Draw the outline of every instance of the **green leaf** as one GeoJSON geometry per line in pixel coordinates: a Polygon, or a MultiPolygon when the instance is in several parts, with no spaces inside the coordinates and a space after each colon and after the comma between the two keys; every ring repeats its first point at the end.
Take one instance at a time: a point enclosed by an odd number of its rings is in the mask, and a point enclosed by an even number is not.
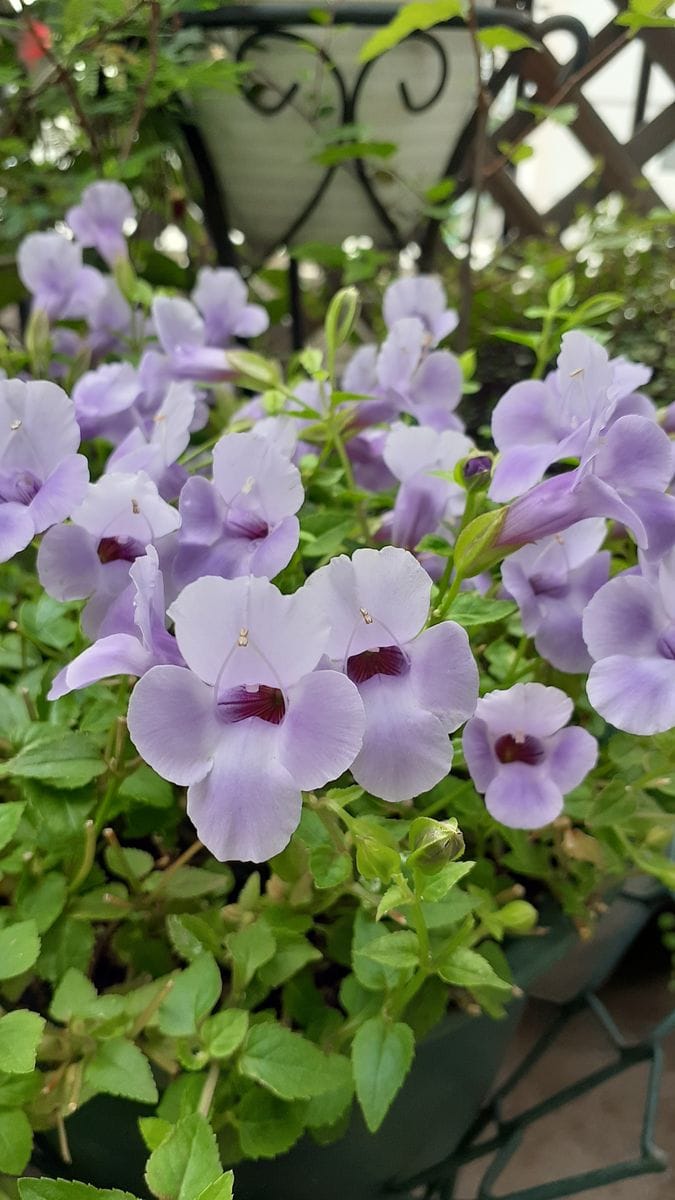
{"type": "Polygon", "coordinates": [[[124,1038],[116,1038],[99,1044],[93,1056],[86,1065],[84,1074],[85,1082],[97,1092],[103,1092],[144,1103],[152,1104],[157,1102],[158,1096],[157,1090],[148,1060],[139,1048],[133,1043],[124,1038]]]}
{"type": "Polygon", "coordinates": [[[556,312],[568,306],[572,300],[574,295],[575,287],[574,275],[570,272],[563,275],[550,286],[547,295],[547,300],[549,308],[556,312]]]}
{"type": "Polygon", "coordinates": [[[351,1064],[349,1059],[339,1054],[332,1054],[327,1057],[328,1078],[331,1084],[321,1095],[311,1098],[307,1105],[306,1122],[310,1128],[319,1128],[331,1126],[340,1119],[351,1102],[354,1091],[354,1084],[351,1064]]]}
{"type": "Polygon", "coordinates": [[[232,1008],[225,1009],[206,1019],[202,1025],[201,1032],[202,1044],[212,1058],[223,1060],[227,1059],[240,1047],[248,1031],[249,1021],[249,1013],[245,1010],[232,1008]]]}
{"type": "Polygon", "coordinates": [[[528,159],[534,155],[534,148],[530,145],[526,143],[514,143],[504,140],[498,142],[498,149],[512,164],[516,165],[528,159]]]}
{"type": "Polygon", "coordinates": [[[352,856],[345,852],[337,852],[332,845],[322,845],[317,847],[311,852],[309,864],[316,888],[325,889],[339,886],[352,876],[352,856]]]}
{"type": "Polygon", "coordinates": [[[438,966],[438,973],[448,983],[471,990],[478,987],[489,987],[509,993],[512,985],[500,978],[486,959],[480,954],[468,948],[461,947],[453,950],[438,966]]]}
{"type": "Polygon", "coordinates": [[[81,1182],[40,1178],[25,1178],[18,1181],[18,1188],[21,1200],[136,1200],[130,1193],[114,1189],[101,1189],[81,1182]]]}
{"type": "Polygon", "coordinates": [[[67,915],[60,918],[55,925],[51,927],[43,937],[41,954],[37,966],[38,975],[56,984],[70,967],[74,967],[86,974],[94,946],[94,931],[88,922],[74,919],[67,915]]]}
{"type": "MultiPolygon", "coordinates": [[[[9,1111],[0,1111],[0,1172],[10,1175],[20,1175],[26,1168],[31,1156],[33,1141],[33,1133],[27,1117],[22,1110],[11,1110],[9,1111]]],[[[24,1191],[21,1191],[22,1200],[31,1200],[24,1191]]]]}
{"type": "Polygon", "coordinates": [[[140,1117],[138,1123],[140,1132],[147,1149],[152,1152],[160,1145],[171,1131],[172,1127],[171,1122],[158,1117],[140,1117]]]}
{"type": "Polygon", "coordinates": [[[155,871],[143,881],[143,890],[153,894],[159,889],[166,898],[181,900],[193,899],[208,895],[216,895],[229,892],[233,884],[233,876],[230,869],[221,867],[216,871],[198,867],[183,866],[166,876],[162,871],[155,871]]]}
{"type": "Polygon", "coordinates": [[[38,933],[45,933],[59,917],[65,906],[67,897],[67,889],[65,877],[57,872],[52,872],[36,880],[24,875],[17,890],[15,903],[17,915],[23,919],[34,919],[38,933]]]}
{"type": "Polygon", "coordinates": [[[33,918],[0,928],[0,979],[9,979],[19,975],[31,968],[37,960],[40,950],[40,943],[36,923],[33,918]]]}
{"type": "Polygon", "coordinates": [[[397,149],[396,143],[371,141],[357,141],[353,142],[346,142],[326,147],[313,156],[313,161],[323,166],[331,167],[350,160],[368,158],[385,159],[391,157],[397,149]]]}
{"type": "Polygon", "coordinates": [[[526,35],[507,26],[496,25],[478,31],[478,39],[485,48],[489,50],[500,48],[512,51],[528,48],[539,50],[541,46],[526,35]]]}
{"type": "Polygon", "coordinates": [[[234,1174],[232,1170],[228,1170],[202,1190],[196,1200],[233,1200],[234,1174]]]}
{"type": "Polygon", "coordinates": [[[300,1136],[305,1124],[305,1105],[283,1102],[270,1093],[255,1087],[245,1095],[235,1111],[236,1123],[242,1150],[248,1158],[273,1158],[289,1149],[300,1136]]]}
{"type": "Polygon", "coordinates": [[[495,623],[504,620],[517,612],[517,605],[511,601],[488,598],[473,592],[465,592],[458,595],[452,603],[447,614],[447,619],[453,620],[468,628],[495,623]]]}
{"type": "MultiPolygon", "coordinates": [[[[22,816],[26,806],[25,802],[13,801],[5,801],[0,807],[0,851],[10,842],[17,830],[22,816]]],[[[2,726],[4,731],[6,726],[2,726]]]]}
{"type": "MultiPolygon", "coordinates": [[[[37,741],[33,741],[20,750],[14,757],[0,763],[0,778],[6,776],[44,781],[60,788],[76,788],[84,786],[106,770],[106,766],[95,743],[86,734],[51,728],[46,733],[41,730],[37,741]]],[[[41,727],[34,726],[35,731],[41,727]]]]}
{"type": "Polygon", "coordinates": [[[469,578],[477,574],[503,557],[507,551],[495,548],[495,542],[501,530],[507,511],[506,507],[502,507],[479,515],[462,530],[456,541],[454,561],[456,570],[462,579],[469,578]]]}
{"type": "Polygon", "coordinates": [[[441,22],[462,16],[464,12],[464,0],[414,0],[401,8],[387,26],[379,30],[368,39],[362,47],[359,56],[359,62],[367,63],[395,46],[416,31],[428,29],[441,22]]]}
{"type": "Polygon", "coordinates": [[[373,942],[395,936],[389,933],[383,934],[383,928],[369,917],[363,910],[358,910],[354,921],[352,946],[353,968],[359,983],[369,991],[379,991],[388,990],[396,987],[410,976],[412,968],[396,968],[374,960],[361,952],[373,942]]]}
{"type": "Polygon", "coordinates": [[[17,1010],[0,1017],[0,1071],[12,1074],[25,1074],[34,1070],[37,1050],[45,1025],[44,1019],[35,1013],[27,1010],[17,1010]]]}
{"type": "Polygon", "coordinates": [[[305,937],[288,934],[280,930],[280,935],[277,942],[277,949],[272,959],[261,967],[259,971],[259,979],[267,988],[272,989],[277,987],[284,983],[310,962],[322,960],[321,951],[310,943],[305,937]]]}
{"type": "Polygon", "coordinates": [[[148,875],[154,866],[154,859],[148,852],[134,847],[124,847],[115,842],[106,847],[104,854],[105,863],[110,873],[121,878],[132,885],[136,884],[143,878],[148,875]]]}
{"type": "Polygon", "coordinates": [[[188,962],[192,961],[206,950],[216,954],[220,949],[220,940],[215,931],[204,918],[198,914],[171,914],[166,918],[167,934],[177,954],[188,962]]]}
{"type": "Polygon", "coordinates": [[[118,791],[118,795],[126,799],[130,799],[148,807],[165,808],[170,807],[173,802],[173,789],[171,784],[161,778],[144,763],[124,779],[118,791]]]}
{"type": "Polygon", "coordinates": [[[276,949],[276,941],[268,925],[263,920],[258,920],[226,937],[226,946],[233,962],[233,980],[235,991],[242,991],[249,983],[258,969],[272,958],[276,949]]]}
{"type": "Polygon", "coordinates": [[[213,956],[205,951],[191,963],[186,969],[176,976],[173,988],[165,998],[160,1007],[158,1016],[160,1031],[171,1036],[189,1036],[196,1034],[199,1023],[212,1009],[220,997],[222,989],[222,982],[219,968],[213,956]]]}
{"type": "Polygon", "coordinates": [[[147,1164],[145,1176],[149,1189],[161,1200],[193,1200],[223,1174],[214,1134],[206,1118],[198,1113],[193,1113],[179,1121],[151,1155],[147,1164]]]}
{"type": "Polygon", "coordinates": [[[400,1088],[410,1068],[414,1052],[414,1036],[410,1027],[403,1022],[391,1023],[380,1015],[369,1019],[357,1030],[352,1046],[352,1057],[356,1094],[369,1130],[374,1133],[380,1126],[393,1100],[400,1088]]]}
{"type": "Polygon", "coordinates": [[[419,963],[419,948],[417,936],[413,931],[403,931],[387,934],[373,940],[356,952],[386,966],[397,968],[415,968],[419,963]]]}
{"type": "Polygon", "coordinates": [[[413,897],[410,888],[406,885],[392,884],[385,892],[381,898],[376,913],[376,920],[378,921],[389,912],[411,901],[413,897]]]}
{"type": "Polygon", "coordinates": [[[257,1082],[280,1098],[286,1100],[307,1099],[326,1090],[325,1057],[317,1047],[299,1034],[292,1032],[276,1022],[266,1022],[251,1027],[239,1065],[241,1073],[257,1082]]]}

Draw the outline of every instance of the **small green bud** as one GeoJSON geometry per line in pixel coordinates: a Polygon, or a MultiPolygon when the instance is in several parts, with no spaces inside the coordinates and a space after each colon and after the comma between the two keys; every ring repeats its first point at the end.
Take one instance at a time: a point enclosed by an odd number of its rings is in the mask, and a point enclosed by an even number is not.
{"type": "Polygon", "coordinates": [[[427,873],[433,874],[441,870],[443,866],[462,856],[465,848],[464,838],[455,818],[444,821],[440,821],[425,817],[419,817],[412,823],[409,833],[409,844],[411,852],[408,859],[408,863],[427,873]]]}
{"type": "Polygon", "coordinates": [[[48,316],[42,309],[36,308],[32,312],[28,322],[25,338],[25,344],[33,374],[38,377],[45,374],[50,360],[52,343],[48,316]]]}
{"type": "Polygon", "coordinates": [[[537,925],[538,915],[536,908],[527,901],[516,899],[506,904],[499,910],[498,915],[504,929],[513,933],[528,933],[537,925]]]}

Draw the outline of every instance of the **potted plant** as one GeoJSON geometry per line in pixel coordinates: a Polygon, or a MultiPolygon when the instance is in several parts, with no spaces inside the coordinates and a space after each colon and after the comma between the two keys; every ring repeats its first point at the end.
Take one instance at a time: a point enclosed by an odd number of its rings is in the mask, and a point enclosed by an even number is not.
{"type": "MultiPolygon", "coordinates": [[[[39,232],[23,241],[17,266],[33,301],[24,344],[4,344],[2,480],[3,637],[0,979],[0,1171],[34,1170],[139,1192],[146,1151],[172,1162],[187,1137],[219,1168],[238,1167],[238,1197],[340,1195],[368,1198],[448,1153],[463,1134],[495,1075],[523,994],[578,938],[591,935],[611,889],[640,872],[671,886],[673,711],[671,442],[643,388],[649,375],[575,329],[574,281],[566,275],[550,288],[536,347],[553,372],[515,385],[496,407],[491,430],[498,453],[467,438],[458,410],[471,362],[439,347],[456,324],[436,278],[400,279],[385,291],[383,345],[355,345],[356,290],[340,291],[327,309],[323,341],[282,364],[239,344],[264,332],[268,317],[233,271],[202,268],[191,297],[155,292],[135,271],[126,238],[134,200],[120,183],[95,183],[66,215],[73,237],[39,232]]],[[[174,1177],[158,1194],[193,1197],[174,1177]]]]}

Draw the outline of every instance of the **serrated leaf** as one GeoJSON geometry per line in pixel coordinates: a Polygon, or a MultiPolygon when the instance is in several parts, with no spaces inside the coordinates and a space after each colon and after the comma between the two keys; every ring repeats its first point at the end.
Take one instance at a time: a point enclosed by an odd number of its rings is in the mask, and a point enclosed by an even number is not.
{"type": "Polygon", "coordinates": [[[428,29],[439,23],[463,15],[464,6],[462,0],[435,0],[431,4],[424,0],[413,0],[401,7],[389,24],[380,29],[367,40],[361,48],[359,55],[359,62],[366,63],[388,51],[416,31],[428,29]]]}
{"type": "Polygon", "coordinates": [[[205,919],[198,914],[170,914],[167,918],[167,932],[172,945],[178,955],[190,963],[206,950],[216,954],[220,949],[219,937],[205,919]]]}
{"type": "Polygon", "coordinates": [[[39,1178],[24,1178],[17,1183],[21,1200],[136,1200],[130,1193],[114,1189],[102,1189],[80,1182],[57,1179],[39,1178]]]}
{"type": "Polygon", "coordinates": [[[211,1057],[221,1060],[229,1058],[242,1044],[247,1033],[249,1025],[249,1013],[245,1010],[232,1008],[223,1010],[206,1019],[201,1027],[201,1034],[202,1044],[211,1057]]]}
{"type": "Polygon", "coordinates": [[[309,862],[310,870],[317,888],[324,889],[335,887],[345,882],[352,874],[352,858],[347,852],[337,852],[332,845],[322,845],[317,847],[311,852],[309,862]]]}
{"type": "Polygon", "coordinates": [[[67,887],[65,877],[57,872],[51,872],[35,880],[25,875],[18,888],[15,902],[17,915],[23,919],[34,919],[39,934],[45,933],[59,917],[65,906],[67,897],[67,887]]]}
{"type": "Polygon", "coordinates": [[[10,979],[25,972],[34,965],[37,960],[40,950],[40,939],[38,935],[36,923],[32,918],[0,929],[0,979],[10,979]]]}
{"type": "Polygon", "coordinates": [[[86,974],[94,946],[94,931],[88,922],[74,919],[66,914],[60,918],[55,925],[51,927],[43,937],[41,953],[37,965],[37,972],[41,977],[55,983],[61,978],[69,967],[74,966],[86,974]]]}
{"type": "Polygon", "coordinates": [[[146,1169],[145,1176],[149,1189],[161,1200],[193,1200],[222,1175],[222,1167],[214,1134],[206,1118],[197,1112],[180,1119],[150,1156],[146,1169]]]}
{"type": "MultiPolygon", "coordinates": [[[[11,1110],[9,1111],[0,1111],[0,1172],[10,1175],[20,1175],[26,1168],[31,1156],[33,1141],[33,1133],[27,1117],[22,1110],[11,1110]]],[[[22,1191],[22,1200],[29,1200],[22,1191]]]]}
{"type": "Polygon", "coordinates": [[[365,1022],[357,1031],[352,1046],[352,1059],[356,1092],[367,1126],[374,1133],[380,1126],[394,1098],[398,1092],[410,1068],[414,1052],[414,1035],[409,1026],[402,1022],[392,1023],[379,1014],[365,1022]]]}
{"type": "Polygon", "coordinates": [[[51,728],[47,733],[41,733],[39,739],[26,745],[12,758],[0,763],[0,777],[10,777],[41,780],[60,788],[70,789],[84,786],[107,769],[96,744],[86,734],[51,728]]]}
{"type": "Polygon", "coordinates": [[[155,871],[143,881],[143,890],[152,893],[160,889],[163,895],[172,899],[192,899],[208,895],[226,894],[233,886],[233,876],[229,868],[220,868],[217,872],[198,867],[183,866],[170,874],[167,878],[162,871],[155,871]]]}
{"type": "Polygon", "coordinates": [[[276,941],[268,925],[263,920],[258,920],[226,937],[226,946],[233,963],[234,986],[236,991],[244,990],[258,969],[272,958],[276,949],[276,941]]]}
{"type": "Polygon", "coordinates": [[[232,1170],[228,1170],[210,1184],[199,1193],[197,1200],[233,1200],[234,1174],[232,1170]]]}
{"type": "Polygon", "coordinates": [[[157,1090],[148,1060],[139,1048],[133,1043],[124,1038],[116,1038],[99,1044],[93,1056],[86,1065],[84,1075],[85,1082],[97,1092],[103,1092],[144,1103],[152,1104],[157,1102],[158,1096],[157,1090]]]}
{"type": "Polygon", "coordinates": [[[26,1074],[34,1070],[37,1050],[45,1025],[44,1019],[35,1013],[27,1010],[17,1010],[0,1017],[0,1071],[12,1074],[26,1074]]]}
{"type": "Polygon", "coordinates": [[[387,934],[371,941],[355,953],[363,955],[374,961],[390,967],[403,969],[416,967],[419,962],[419,948],[417,936],[413,931],[403,931],[387,934]]]}
{"type": "Polygon", "coordinates": [[[74,968],[68,968],[59,983],[54,993],[49,1011],[51,1017],[59,1022],[66,1023],[73,1017],[83,1016],[97,995],[95,986],[82,972],[74,968]]]}
{"type": "Polygon", "coordinates": [[[443,960],[437,965],[438,973],[448,983],[471,990],[478,987],[489,987],[509,993],[512,986],[499,977],[487,960],[480,954],[475,951],[465,947],[460,947],[455,949],[443,960]]]}
{"type": "Polygon", "coordinates": [[[25,802],[13,801],[5,801],[0,807],[0,851],[10,842],[17,830],[22,816],[26,806],[25,802]]]}
{"type": "Polygon", "coordinates": [[[304,1128],[305,1105],[288,1103],[261,1089],[255,1088],[245,1095],[235,1111],[236,1121],[241,1147],[245,1155],[250,1158],[272,1158],[287,1151],[300,1136],[304,1128]]]}
{"type": "Polygon", "coordinates": [[[376,913],[376,920],[378,921],[389,912],[399,907],[412,899],[412,893],[408,887],[397,884],[392,884],[385,892],[381,898],[376,913]]]}
{"type": "Polygon", "coordinates": [[[213,1008],[220,996],[222,989],[222,980],[216,961],[210,953],[204,952],[183,971],[176,976],[173,988],[165,998],[160,1007],[158,1017],[159,1027],[162,1032],[170,1036],[189,1036],[196,1033],[199,1023],[213,1008]]]}
{"type": "Polygon", "coordinates": [[[504,620],[517,612],[517,605],[511,601],[487,598],[472,592],[464,592],[457,596],[450,607],[447,617],[459,623],[468,628],[489,624],[504,620]]]}
{"type": "Polygon", "coordinates": [[[325,1057],[319,1049],[300,1034],[291,1031],[276,1022],[266,1022],[251,1028],[238,1066],[243,1075],[255,1080],[278,1097],[286,1100],[307,1099],[326,1090],[325,1057]]]}

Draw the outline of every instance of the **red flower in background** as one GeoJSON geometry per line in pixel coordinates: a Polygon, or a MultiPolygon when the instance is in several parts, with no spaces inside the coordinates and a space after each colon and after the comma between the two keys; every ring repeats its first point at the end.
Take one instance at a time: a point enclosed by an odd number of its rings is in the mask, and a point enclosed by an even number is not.
{"type": "Polygon", "coordinates": [[[25,27],[20,37],[18,45],[18,57],[28,69],[45,57],[46,51],[52,47],[52,36],[49,27],[40,21],[33,20],[25,27]]]}

